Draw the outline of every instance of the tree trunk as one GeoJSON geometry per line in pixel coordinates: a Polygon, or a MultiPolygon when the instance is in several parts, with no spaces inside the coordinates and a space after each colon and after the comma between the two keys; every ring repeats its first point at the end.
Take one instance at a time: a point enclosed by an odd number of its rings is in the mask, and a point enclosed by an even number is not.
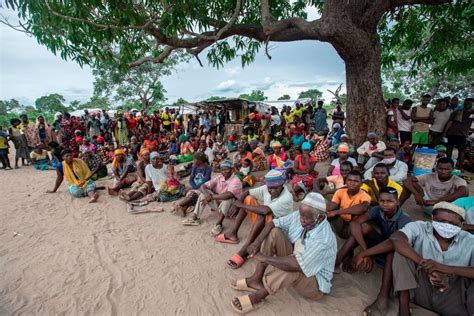
{"type": "MultiPolygon", "coordinates": [[[[386,114],[382,90],[381,77],[381,50],[378,42],[374,46],[372,40],[372,45],[366,49],[366,54],[360,57],[353,57],[345,59],[346,69],[347,102],[346,112],[347,132],[353,143],[357,146],[361,145],[366,140],[368,132],[376,132],[382,140],[385,138],[386,130],[386,114]]],[[[352,43],[352,45],[358,45],[358,43],[352,43]]]]}

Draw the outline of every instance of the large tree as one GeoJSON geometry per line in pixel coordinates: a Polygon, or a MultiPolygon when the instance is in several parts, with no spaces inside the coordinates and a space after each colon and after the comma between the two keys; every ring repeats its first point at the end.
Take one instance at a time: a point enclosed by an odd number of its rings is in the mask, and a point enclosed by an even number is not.
{"type": "Polygon", "coordinates": [[[59,94],[56,93],[45,96],[39,97],[35,102],[35,106],[37,110],[45,114],[50,115],[57,112],[62,112],[67,111],[67,107],[64,104],[65,100],[63,96],[59,94]]]}
{"type": "Polygon", "coordinates": [[[298,98],[310,98],[314,105],[316,103],[317,99],[321,97],[322,96],[322,92],[317,89],[308,89],[310,90],[303,91],[299,94],[298,98]]]}
{"type": "Polygon", "coordinates": [[[264,101],[268,99],[262,90],[254,90],[249,94],[246,93],[239,95],[239,99],[240,98],[252,101],[264,101]]]}
{"type": "MultiPolygon", "coordinates": [[[[469,41],[460,34],[445,31],[448,24],[457,28],[456,24],[465,21],[472,24],[472,5],[470,0],[299,0],[292,1],[278,0],[239,0],[193,1],[189,0],[137,1],[128,0],[109,2],[90,0],[36,1],[25,0],[7,0],[7,5],[17,10],[25,28],[35,36],[39,42],[64,58],[71,58],[82,64],[111,58],[110,51],[102,49],[105,42],[119,51],[119,62],[137,66],[146,62],[161,63],[176,49],[183,48],[196,57],[205,50],[209,61],[218,67],[239,56],[243,65],[250,64],[261,47],[270,58],[268,42],[288,42],[306,40],[316,40],[330,43],[346,64],[347,120],[348,129],[356,143],[361,143],[369,129],[382,134],[385,130],[381,74],[381,56],[383,43],[385,51],[402,42],[416,53],[416,60],[425,62],[437,56],[429,53],[436,47],[440,50],[447,51],[451,43],[469,41]],[[316,20],[307,20],[307,7],[314,7],[320,12],[316,20]],[[432,20],[447,15],[451,17],[442,21],[432,20]],[[421,16],[411,17],[421,12],[421,16]]],[[[446,60],[459,58],[454,54],[444,54],[446,60]]],[[[446,68],[455,68],[447,62],[446,68]]]]}

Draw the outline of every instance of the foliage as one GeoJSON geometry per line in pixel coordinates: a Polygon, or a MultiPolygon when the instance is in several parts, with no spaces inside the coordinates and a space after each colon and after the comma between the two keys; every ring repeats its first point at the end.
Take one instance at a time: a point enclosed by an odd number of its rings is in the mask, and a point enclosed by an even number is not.
{"type": "Polygon", "coordinates": [[[287,94],[286,94],[282,95],[282,96],[277,99],[279,100],[290,100],[291,98],[291,96],[287,94]]]}
{"type": "Polygon", "coordinates": [[[179,98],[171,105],[174,106],[178,106],[183,104],[187,104],[190,103],[186,100],[180,97],[181,98],[179,98]]]}
{"type": "Polygon", "coordinates": [[[228,99],[226,97],[216,96],[212,96],[207,99],[205,100],[208,101],[216,101],[228,99]]]}
{"type": "Polygon", "coordinates": [[[265,93],[261,90],[254,90],[249,94],[243,94],[239,95],[239,98],[244,99],[251,101],[264,101],[268,99],[264,94],[265,93]]]}
{"type": "Polygon", "coordinates": [[[19,101],[15,99],[10,99],[12,100],[0,100],[0,116],[8,115],[7,114],[7,113],[15,111],[16,112],[18,112],[22,110],[24,106],[20,105],[19,101]]]}
{"type": "Polygon", "coordinates": [[[45,96],[43,96],[37,99],[36,98],[35,105],[36,109],[42,113],[47,114],[53,114],[57,112],[63,112],[68,110],[66,106],[63,104],[65,100],[63,96],[55,93],[56,94],[52,94],[45,96]]]}
{"type": "Polygon", "coordinates": [[[310,90],[303,91],[299,94],[298,98],[300,99],[305,98],[310,98],[313,104],[316,104],[318,97],[319,99],[322,95],[322,92],[317,89],[308,89],[310,90]]]}

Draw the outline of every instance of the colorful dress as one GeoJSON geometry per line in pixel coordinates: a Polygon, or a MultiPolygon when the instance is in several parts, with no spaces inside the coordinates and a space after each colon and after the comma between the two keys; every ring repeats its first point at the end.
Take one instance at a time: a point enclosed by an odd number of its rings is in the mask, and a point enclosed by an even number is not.
{"type": "MultiPolygon", "coordinates": [[[[304,172],[308,172],[304,174],[295,174],[291,182],[292,187],[299,186],[305,192],[310,191],[313,187],[313,181],[318,177],[317,173],[313,171],[308,169],[303,163],[303,159],[302,155],[297,155],[295,159],[298,163],[298,170],[304,172]]],[[[309,156],[309,164],[317,162],[317,158],[313,156],[309,156]]]]}

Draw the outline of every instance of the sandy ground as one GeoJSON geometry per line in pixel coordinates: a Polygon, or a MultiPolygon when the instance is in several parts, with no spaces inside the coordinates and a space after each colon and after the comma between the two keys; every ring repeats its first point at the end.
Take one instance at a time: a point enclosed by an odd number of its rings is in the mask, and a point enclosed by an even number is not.
{"type": "MultiPolygon", "coordinates": [[[[0,172],[0,273],[0,314],[50,315],[54,314],[81,315],[141,315],[152,314],[175,315],[233,315],[230,302],[233,297],[240,294],[229,287],[230,279],[250,275],[254,266],[254,262],[247,262],[240,270],[232,270],[224,263],[238,249],[239,245],[226,245],[217,243],[208,235],[218,214],[206,212],[201,227],[184,227],[181,223],[182,218],[169,212],[134,215],[128,214],[124,203],[117,198],[106,196],[103,190],[97,204],[88,204],[86,199],[72,199],[63,184],[56,194],[45,194],[46,190],[54,187],[55,171],[36,171],[29,167],[23,167],[18,170],[0,172]]],[[[268,315],[312,314],[317,315],[361,315],[363,308],[375,298],[380,281],[381,269],[376,267],[371,274],[360,273],[335,275],[332,293],[319,302],[311,302],[300,297],[292,290],[283,290],[276,295],[267,299],[265,304],[253,314],[268,315]]],[[[419,214],[420,210],[410,200],[405,209],[412,214],[419,214]]],[[[393,298],[389,315],[396,315],[396,302],[393,298]]],[[[244,238],[250,226],[246,222],[239,237],[244,238]]],[[[414,315],[426,315],[426,313],[415,310],[414,315]]]]}

